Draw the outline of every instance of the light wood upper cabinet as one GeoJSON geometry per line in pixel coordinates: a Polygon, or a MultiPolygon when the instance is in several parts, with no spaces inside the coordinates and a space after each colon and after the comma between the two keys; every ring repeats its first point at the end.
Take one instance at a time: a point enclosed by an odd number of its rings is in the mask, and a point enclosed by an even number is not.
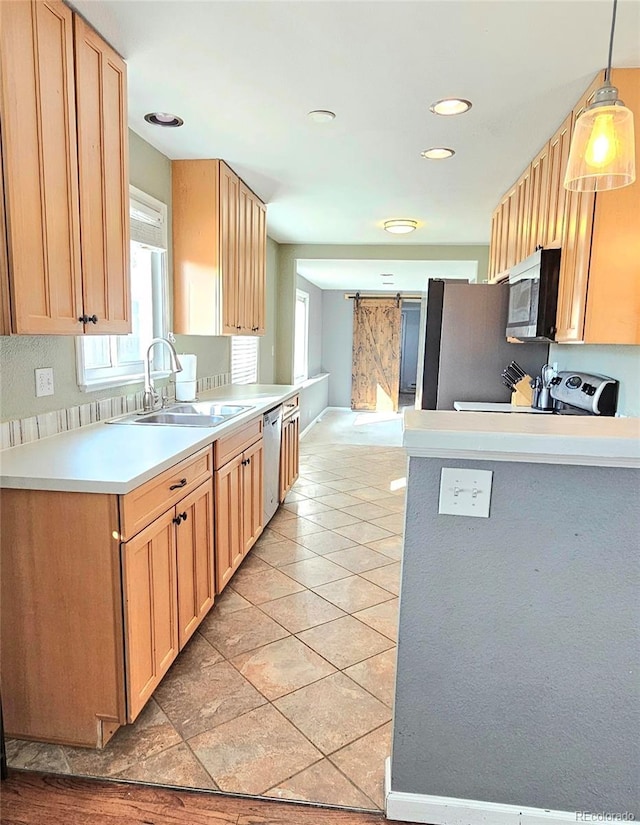
{"type": "Polygon", "coordinates": [[[182,649],[213,604],[215,591],[214,574],[213,518],[214,512],[212,480],[209,480],[183,499],[176,508],[176,516],[180,521],[176,528],[177,584],[178,590],[178,624],[179,646],[182,649]]]}
{"type": "Polygon", "coordinates": [[[222,160],[179,160],[172,163],[173,191],[174,322],[176,332],[187,334],[218,335],[260,335],[265,333],[266,207],[222,160]]]}
{"type": "MultiPolygon", "coordinates": [[[[640,344],[640,180],[621,189],[597,193],[566,192],[566,217],[563,229],[556,340],[560,342],[581,342],[593,344],[640,344]]],[[[613,69],[612,81],[619,89],[621,99],[635,112],[640,108],[640,69],[613,69]]],[[[594,92],[602,83],[603,77],[600,73],[573,111],[574,123],[594,92]]],[[[636,157],[640,157],[640,133],[636,132],[636,157]]]]}
{"type": "MultiPolygon", "coordinates": [[[[593,92],[604,83],[601,71],[581,99],[515,186],[502,199],[492,216],[489,276],[491,281],[498,281],[498,275],[533,252],[536,246],[562,248],[555,339],[561,343],[581,342],[595,344],[640,344],[640,180],[624,188],[601,193],[569,192],[563,187],[573,124],[590,101],[593,92]],[[514,190],[517,207],[514,254],[513,210],[514,190]]],[[[621,99],[634,111],[640,111],[640,69],[613,69],[612,81],[619,89],[621,99]]],[[[636,156],[640,158],[640,129],[636,134],[636,156]]]]}
{"type": "Polygon", "coordinates": [[[52,0],[0,3],[2,144],[9,287],[4,278],[3,291],[10,290],[11,329],[7,331],[19,334],[74,334],[130,331],[128,271],[128,216],[125,202],[128,186],[126,108],[126,79],[122,60],[63,3],[52,0]],[[84,320],[95,315],[95,323],[84,320]]]}
{"type": "Polygon", "coordinates": [[[5,181],[9,273],[12,309],[12,332],[25,334],[77,334],[83,331],[78,318],[82,313],[79,209],[77,168],[75,86],[74,79],[73,12],[61,2],[48,0],[40,2],[0,2],[0,50],[2,85],[2,162],[5,181]]]}
{"type": "Polygon", "coordinates": [[[101,334],[117,334],[131,332],[129,270],[129,197],[128,170],[126,64],[80,17],[74,16],[80,212],[83,303],[87,316],[97,316],[98,323],[88,325],[86,331],[101,334]]]}
{"type": "MultiPolygon", "coordinates": [[[[597,193],[594,212],[584,334],[584,343],[640,344],[640,169],[634,184],[615,191],[597,193]]],[[[640,164],[640,69],[613,69],[611,82],[619,88],[621,100],[636,114],[635,143],[636,165],[640,164]]]]}
{"type": "Polygon", "coordinates": [[[543,239],[539,241],[544,247],[557,248],[561,246],[567,191],[564,187],[564,179],[568,158],[573,117],[573,113],[570,113],[544,149],[548,158],[547,192],[546,203],[543,199],[542,217],[544,225],[543,239]]]}

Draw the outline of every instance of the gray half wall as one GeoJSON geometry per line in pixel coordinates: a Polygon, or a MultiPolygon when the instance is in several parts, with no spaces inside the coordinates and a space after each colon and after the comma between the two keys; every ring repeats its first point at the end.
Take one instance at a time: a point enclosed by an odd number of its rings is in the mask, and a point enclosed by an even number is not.
{"type": "Polygon", "coordinates": [[[410,463],[399,625],[399,642],[392,759],[392,790],[552,809],[640,813],[638,794],[640,723],[640,609],[638,603],[640,512],[637,506],[640,490],[640,470],[500,462],[480,462],[411,458],[410,463]],[[459,517],[437,514],[440,473],[442,466],[493,470],[493,487],[490,519],[459,517]]]}

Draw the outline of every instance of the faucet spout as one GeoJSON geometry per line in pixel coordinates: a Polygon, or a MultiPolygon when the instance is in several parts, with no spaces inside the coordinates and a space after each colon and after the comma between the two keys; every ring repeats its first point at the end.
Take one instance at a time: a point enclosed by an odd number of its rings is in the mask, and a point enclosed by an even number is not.
{"type": "Polygon", "coordinates": [[[161,344],[167,347],[169,351],[170,363],[170,368],[172,373],[183,371],[176,350],[172,343],[166,339],[161,337],[152,339],[148,347],[144,363],[145,377],[143,401],[143,411],[146,412],[152,411],[158,408],[159,397],[155,390],[154,382],[151,373],[151,353],[153,349],[157,344],[161,344]]]}

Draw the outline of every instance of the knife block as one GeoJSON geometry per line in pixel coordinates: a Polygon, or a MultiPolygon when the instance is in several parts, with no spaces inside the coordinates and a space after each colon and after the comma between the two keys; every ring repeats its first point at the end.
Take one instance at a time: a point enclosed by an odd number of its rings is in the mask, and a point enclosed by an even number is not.
{"type": "Polygon", "coordinates": [[[514,385],[514,389],[512,393],[511,400],[512,405],[517,406],[525,406],[532,407],[533,393],[530,383],[532,379],[530,375],[525,375],[519,382],[514,385]]]}

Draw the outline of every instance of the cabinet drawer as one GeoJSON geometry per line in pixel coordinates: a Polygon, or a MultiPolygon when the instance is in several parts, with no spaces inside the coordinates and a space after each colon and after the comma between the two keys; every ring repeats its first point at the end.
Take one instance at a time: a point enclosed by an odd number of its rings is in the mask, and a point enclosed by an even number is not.
{"type": "Polygon", "coordinates": [[[262,436],[262,416],[259,416],[243,427],[230,435],[220,439],[214,443],[214,468],[217,470],[256,441],[262,436]]]}
{"type": "Polygon", "coordinates": [[[284,402],[283,407],[283,418],[287,418],[299,410],[299,397],[300,396],[296,395],[284,402]]]}
{"type": "Polygon", "coordinates": [[[129,493],[120,497],[120,511],[121,535],[123,540],[129,539],[212,475],[212,462],[211,449],[207,447],[180,462],[129,493]]]}

